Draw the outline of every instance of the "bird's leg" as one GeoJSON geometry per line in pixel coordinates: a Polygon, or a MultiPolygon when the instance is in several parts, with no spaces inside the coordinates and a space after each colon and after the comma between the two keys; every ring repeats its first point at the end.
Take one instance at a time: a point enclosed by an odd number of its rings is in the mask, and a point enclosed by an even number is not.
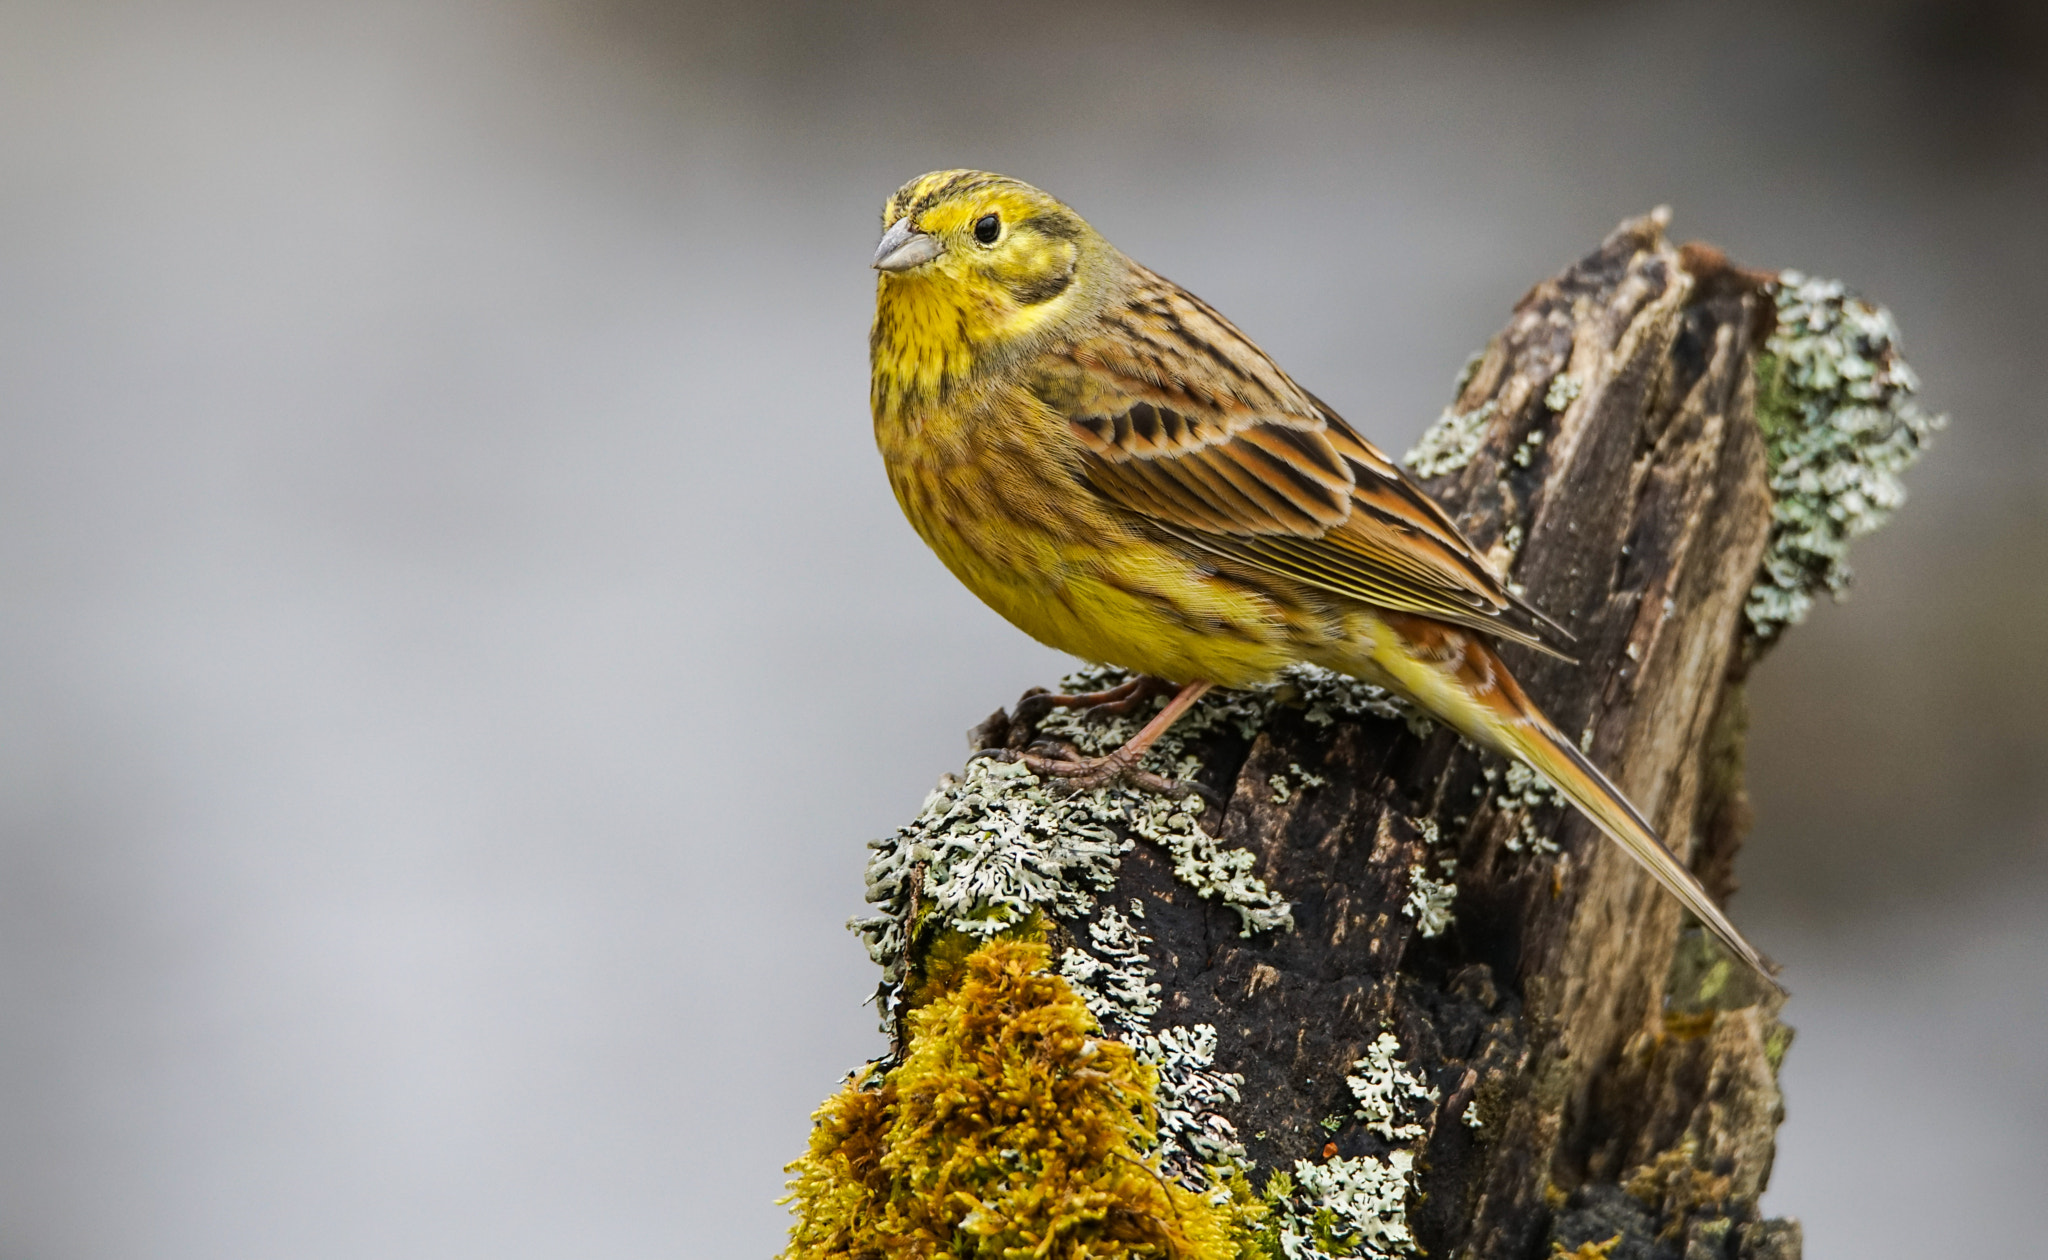
{"type": "Polygon", "coordinates": [[[1110,786],[1126,782],[1155,791],[1171,792],[1179,786],[1168,779],[1136,768],[1145,753],[1213,684],[1206,682],[1195,682],[1184,685],[1169,703],[1123,746],[1102,757],[1085,758],[1074,755],[1048,757],[1026,752],[1022,761],[1035,773],[1058,780],[1070,786],[1082,789],[1110,786]]]}
{"type": "Polygon", "coordinates": [[[1155,695],[1172,691],[1172,685],[1152,676],[1140,675],[1117,686],[1099,691],[1066,695],[1040,691],[1025,696],[1018,702],[1013,721],[1033,726],[1055,708],[1080,708],[1091,712],[1099,710],[1109,714],[1122,714],[1155,695]]]}

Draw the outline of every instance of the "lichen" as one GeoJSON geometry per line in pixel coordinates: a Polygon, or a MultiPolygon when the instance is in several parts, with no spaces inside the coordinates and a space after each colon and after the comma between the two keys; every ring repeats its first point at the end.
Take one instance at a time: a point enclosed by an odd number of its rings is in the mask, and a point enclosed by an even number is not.
{"type": "Polygon", "coordinates": [[[1389,1141],[1413,1141],[1427,1132],[1420,1120],[1433,1112],[1440,1099],[1437,1089],[1408,1071],[1406,1062],[1399,1059],[1400,1043],[1389,1033],[1382,1032],[1367,1050],[1366,1056],[1353,1063],[1353,1073],[1344,1079],[1359,1104],[1355,1117],[1365,1122],[1368,1129],[1389,1141]]]}
{"type": "MultiPolygon", "coordinates": [[[[1160,1008],[1155,970],[1147,951],[1152,939],[1116,908],[1105,906],[1088,927],[1090,951],[1070,947],[1062,953],[1059,970],[1106,1032],[1131,1047],[1156,1076],[1155,1106],[1158,1119],[1155,1154],[1163,1171],[1189,1189],[1206,1193],[1217,1190],[1222,1170],[1238,1165],[1246,1153],[1222,1107],[1239,1102],[1243,1076],[1215,1070],[1216,1028],[1206,1024],[1153,1030],[1152,1020],[1160,1008]]],[[[1142,915],[1141,903],[1132,901],[1133,914],[1142,915]]]]}
{"type": "Polygon", "coordinates": [[[1128,1041],[1130,1033],[1148,1029],[1151,1018],[1158,1011],[1160,986],[1151,979],[1155,973],[1144,947],[1152,942],[1129,919],[1113,907],[1104,907],[1099,917],[1089,923],[1088,932],[1093,953],[1070,947],[1061,953],[1059,972],[1082,996],[1091,1013],[1108,1033],[1128,1041]]]}
{"type": "Polygon", "coordinates": [[[1623,1176],[1621,1187],[1666,1225],[1666,1233],[1677,1233],[1688,1214],[1717,1209],[1725,1205],[1732,1188],[1732,1175],[1711,1173],[1699,1167],[1700,1155],[1698,1139],[1689,1135],[1676,1148],[1668,1149],[1623,1176]]]}
{"type": "Polygon", "coordinates": [[[1841,597],[1852,578],[1846,559],[1849,542],[1878,528],[1905,499],[1900,473],[1917,458],[1946,418],[1924,412],[1915,399],[1919,382],[1899,352],[1897,328],[1887,310],[1849,294],[1842,284],[1787,271],[1776,283],[1777,328],[1756,362],[1756,415],[1766,441],[1773,501],[1770,536],[1762,570],[1744,605],[1755,640],[1766,644],[1807,615],[1818,593],[1841,597]]]}
{"type": "Polygon", "coordinates": [[[1406,1203],[1414,1170],[1414,1154],[1396,1149],[1383,1160],[1368,1156],[1331,1158],[1319,1164],[1297,1159],[1291,1172],[1277,1172],[1269,1180],[1265,1197],[1273,1218],[1272,1233],[1285,1260],[1346,1260],[1353,1257],[1392,1258],[1418,1255],[1406,1216],[1406,1203]]]}
{"type": "MultiPolygon", "coordinates": [[[[1183,884],[1236,910],[1244,934],[1292,927],[1289,905],[1256,875],[1254,854],[1222,843],[1203,828],[1204,800],[1121,788],[1065,793],[1018,763],[987,755],[944,778],[912,822],[871,847],[868,898],[877,910],[850,923],[884,973],[879,993],[886,1027],[900,1034],[900,1059],[871,1066],[861,1097],[898,1087],[926,1053],[936,1018],[986,949],[1035,947],[1044,934],[1062,926],[1082,936],[1059,953],[1057,981],[1099,1032],[1098,1043],[1124,1049],[1146,1080],[1147,1131],[1129,1142],[1152,1176],[1228,1215],[1242,1257],[1278,1255],[1279,1225],[1251,1226],[1273,1197],[1251,1189],[1245,1151],[1225,1110],[1238,1103],[1242,1077],[1217,1067],[1218,1032],[1212,1025],[1155,1027],[1161,1002],[1140,900],[1123,909],[1101,904],[1127,851],[1139,840],[1158,846],[1183,884]]],[[[1188,779],[1201,770],[1191,748],[1203,734],[1225,729],[1248,741],[1284,706],[1316,724],[1364,718],[1416,720],[1412,711],[1375,687],[1304,666],[1265,687],[1208,696],[1152,748],[1146,768],[1188,779]]],[[[881,1140],[851,1134],[853,1119],[877,1124],[873,1109],[845,1094],[820,1114],[821,1147],[799,1164],[793,1190],[806,1223],[832,1215],[826,1200],[853,1195],[844,1176],[822,1172],[843,1151],[881,1140]]],[[[1150,713],[1113,716],[1055,710],[1040,722],[1039,733],[1097,755],[1123,743],[1150,713]]],[[[1068,690],[1101,690],[1124,680],[1121,672],[1092,666],[1065,681],[1068,690]]],[[[1295,763],[1282,778],[1287,793],[1327,781],[1295,763]]],[[[968,1215],[953,1223],[970,1234],[997,1217],[968,1215]]],[[[801,1251],[807,1226],[800,1223],[791,1255],[801,1251]]],[[[859,1212],[883,1210],[870,1192],[859,1212]]],[[[1117,1254],[1148,1254],[1144,1241],[1117,1254]]],[[[932,1087],[953,1087],[936,1073],[932,1087]]]]}
{"type": "Polygon", "coordinates": [[[1526,849],[1539,854],[1555,854],[1559,848],[1537,824],[1536,811],[1562,804],[1562,798],[1548,781],[1520,761],[1510,761],[1504,774],[1491,766],[1482,770],[1482,782],[1473,787],[1473,796],[1481,798],[1491,797],[1495,809],[1516,821],[1516,829],[1504,842],[1504,847],[1516,854],[1526,849]]]}
{"type": "MultiPolygon", "coordinates": [[[[1251,741],[1281,708],[1299,709],[1307,722],[1320,726],[1369,718],[1402,720],[1423,735],[1433,729],[1427,718],[1405,700],[1372,684],[1306,663],[1285,668],[1272,682],[1253,687],[1208,693],[1153,745],[1143,764],[1161,774],[1179,769],[1196,737],[1224,728],[1251,741]]],[[[1040,737],[1064,740],[1089,755],[1101,755],[1120,746],[1139,730],[1151,712],[1104,716],[1077,709],[1055,709],[1036,725],[1040,737]]],[[[1113,667],[1087,666],[1061,680],[1067,692],[1103,690],[1129,680],[1130,675],[1113,667]]],[[[1156,701],[1154,711],[1167,702],[1163,697],[1156,701]]]]}
{"type": "Polygon", "coordinates": [[[1438,863],[1443,876],[1441,880],[1431,878],[1426,867],[1418,862],[1409,867],[1410,883],[1409,894],[1402,908],[1403,916],[1416,920],[1419,934],[1425,938],[1433,938],[1442,934],[1453,921],[1452,905],[1458,890],[1453,878],[1456,867],[1455,859],[1443,859],[1438,863]]]}
{"type": "Polygon", "coordinates": [[[1224,1106],[1240,1103],[1244,1076],[1215,1068],[1218,1032],[1212,1024],[1193,1024],[1134,1034],[1130,1041],[1140,1060],[1155,1071],[1158,1121],[1156,1156],[1163,1171],[1189,1189],[1215,1194],[1231,1169],[1243,1168],[1246,1152],[1235,1127],[1223,1113],[1224,1106]]]}
{"type": "MultiPolygon", "coordinates": [[[[1360,1257],[1388,1260],[1420,1254],[1406,1218],[1408,1198],[1415,1189],[1415,1151],[1408,1146],[1426,1136],[1424,1120],[1439,1103],[1439,1091],[1409,1071],[1395,1037],[1383,1031],[1355,1064],[1346,1082],[1358,1107],[1351,1118],[1364,1122],[1366,1129],[1394,1147],[1384,1156],[1332,1156],[1319,1163],[1298,1159],[1289,1172],[1276,1172],[1269,1180],[1263,1197],[1272,1214],[1264,1227],[1279,1254],[1289,1260],[1337,1260],[1360,1257]]],[[[1334,1115],[1322,1123],[1334,1133],[1343,1127],[1346,1118],[1334,1115]]]]}
{"type": "Polygon", "coordinates": [[[1131,832],[1162,846],[1171,858],[1175,878],[1205,899],[1220,901],[1240,915],[1240,936],[1293,928],[1291,906],[1254,873],[1257,857],[1247,849],[1228,846],[1201,828],[1197,820],[1204,807],[1200,797],[1190,796],[1176,802],[1156,795],[1124,793],[1135,798],[1131,832]]]}
{"type": "Polygon", "coordinates": [[[1494,549],[1497,554],[1497,567],[1504,571],[1512,566],[1525,540],[1525,531],[1520,522],[1509,524],[1494,549]]]}
{"type": "Polygon", "coordinates": [[[1128,822],[1128,811],[1096,792],[1065,797],[1049,790],[1023,765],[978,758],[959,777],[947,775],[928,797],[917,817],[890,837],[870,843],[867,900],[883,911],[849,922],[882,970],[885,997],[903,982],[913,900],[920,918],[936,914],[947,927],[986,939],[1018,925],[1039,912],[1079,919],[1094,910],[1094,893],[1112,887],[1120,857],[1133,843],[1117,833],[1116,824],[1128,822]]]}
{"type": "Polygon", "coordinates": [[[1402,460],[1415,475],[1425,478],[1435,477],[1464,467],[1482,446],[1487,426],[1497,410],[1498,402],[1490,400],[1471,411],[1461,413],[1447,408],[1402,460]]]}
{"type": "Polygon", "coordinates": [[[818,1110],[806,1155],[791,1164],[788,1202],[796,1219],[784,1260],[970,1257],[1063,1260],[1111,1256],[1236,1260],[1254,1257],[1265,1208],[1251,1193],[1205,1197],[1164,1176],[1146,1150],[1156,1148],[1155,1072],[1129,1047],[1103,1037],[1083,1001],[1062,978],[1046,971],[1047,949],[1040,943],[1003,939],[984,944],[967,957],[958,984],[911,1014],[912,1047],[902,1062],[887,1072],[873,1066],[818,1110]]]}
{"type": "Polygon", "coordinates": [[[1287,803],[1295,793],[1294,782],[1298,781],[1302,788],[1327,786],[1328,778],[1306,771],[1297,763],[1290,763],[1288,772],[1276,773],[1269,779],[1270,799],[1275,803],[1287,803]],[[1295,777],[1292,781],[1288,777],[1289,771],[1295,777]]]}
{"type": "Polygon", "coordinates": [[[1551,412],[1560,413],[1566,410],[1572,402],[1580,396],[1583,391],[1583,384],[1576,378],[1567,374],[1560,374],[1552,379],[1544,397],[1544,405],[1551,412]]]}

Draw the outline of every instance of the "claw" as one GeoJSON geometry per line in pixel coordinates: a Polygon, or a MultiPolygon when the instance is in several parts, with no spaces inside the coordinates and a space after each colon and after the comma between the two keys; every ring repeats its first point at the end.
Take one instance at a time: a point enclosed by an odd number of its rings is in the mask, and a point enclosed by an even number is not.
{"type": "MultiPolygon", "coordinates": [[[[1086,758],[1070,745],[1052,745],[1049,750],[1046,742],[1035,743],[1023,753],[1022,762],[1035,773],[1063,783],[1077,790],[1126,785],[1164,794],[1183,795],[1188,789],[1177,781],[1137,768],[1145,752],[1213,684],[1198,682],[1181,687],[1171,702],[1119,749],[1102,757],[1086,758]]],[[[1141,677],[1114,689],[1084,697],[1053,697],[1045,702],[1050,705],[1066,702],[1126,703],[1146,694],[1146,688],[1161,685],[1155,680],[1141,677]]],[[[1019,707],[1021,713],[1025,704],[1040,697],[1028,695],[1019,707]]]]}
{"type": "Polygon", "coordinates": [[[1078,791],[1123,786],[1169,795],[1182,795],[1185,789],[1181,783],[1137,767],[1134,762],[1115,753],[1095,758],[1072,756],[1049,757],[1028,752],[1023,757],[1024,763],[1035,773],[1078,791]]]}
{"type": "Polygon", "coordinates": [[[1092,714],[1098,712],[1110,715],[1121,715],[1160,694],[1174,691],[1172,685],[1150,676],[1140,676],[1102,691],[1065,695],[1034,688],[1021,697],[1015,709],[1015,722],[1032,727],[1057,708],[1078,708],[1092,714]]]}

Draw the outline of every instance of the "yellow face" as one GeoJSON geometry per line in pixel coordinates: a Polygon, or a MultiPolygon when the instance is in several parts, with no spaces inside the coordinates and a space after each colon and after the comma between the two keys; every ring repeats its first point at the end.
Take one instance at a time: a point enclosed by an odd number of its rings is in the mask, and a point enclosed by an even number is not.
{"type": "Polygon", "coordinates": [[[1084,239],[1093,234],[1084,221],[1056,199],[1022,182],[985,172],[958,170],[932,173],[911,181],[890,198],[883,215],[885,241],[893,232],[901,243],[893,250],[880,250],[874,263],[888,281],[953,284],[969,291],[1007,298],[1021,307],[1040,305],[1059,297],[1073,283],[1079,268],[1084,239]]]}
{"type": "Polygon", "coordinates": [[[891,375],[915,392],[942,386],[945,378],[961,375],[989,353],[1014,343],[1070,313],[1086,288],[1091,261],[1106,248],[1085,221],[1056,199],[1022,182],[985,172],[960,170],[931,173],[910,182],[890,198],[883,211],[883,234],[873,264],[879,273],[874,354],[877,376],[891,375]]]}

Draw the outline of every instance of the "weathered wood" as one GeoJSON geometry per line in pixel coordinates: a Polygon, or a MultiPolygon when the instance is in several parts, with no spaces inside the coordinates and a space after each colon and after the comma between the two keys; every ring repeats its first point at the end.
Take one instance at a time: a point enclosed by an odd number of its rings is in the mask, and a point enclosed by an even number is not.
{"type": "MultiPolygon", "coordinates": [[[[1166,857],[1143,844],[1124,858],[1112,901],[1139,900],[1156,951],[1165,1019],[1217,1027],[1217,1064],[1246,1077],[1234,1121],[1257,1168],[1320,1160],[1333,1139],[1342,1155],[1384,1154],[1388,1145],[1358,1124],[1323,1124],[1352,1110],[1345,1074],[1383,1030],[1443,1095],[1418,1142],[1419,1191],[1409,1213],[1418,1241],[1429,1256],[1522,1257],[1623,1233],[1614,1256],[1796,1256],[1796,1228],[1756,1221],[1780,1109],[1773,1064],[1785,1037],[1762,985],[1719,966],[1704,979],[1688,953],[1674,966],[1682,915],[1675,901],[1567,806],[1504,802],[1501,765],[1440,728],[1421,738],[1393,719],[1318,725],[1283,707],[1250,743],[1224,729],[1193,740],[1205,786],[1227,802],[1219,834],[1259,855],[1259,875],[1293,901],[1296,931],[1242,938],[1236,914],[1176,884],[1166,857]],[[1455,859],[1455,922],[1432,940],[1405,911],[1419,871],[1433,875],[1447,856],[1455,859]],[[1275,777],[1300,783],[1315,775],[1326,785],[1275,791],[1275,777]]],[[[1530,694],[1603,766],[1717,891],[1727,891],[1748,813],[1741,786],[1742,609],[1766,544],[1771,510],[1762,442],[1753,415],[1752,363],[1770,301],[1704,251],[1681,256],[1652,216],[1622,225],[1594,254],[1529,293],[1471,371],[1453,405],[1482,437],[1467,460],[1428,486],[1537,604],[1577,635],[1577,664],[1505,649],[1530,694]]],[[[1026,723],[982,728],[1015,748],[1034,738],[1026,723]]]]}

